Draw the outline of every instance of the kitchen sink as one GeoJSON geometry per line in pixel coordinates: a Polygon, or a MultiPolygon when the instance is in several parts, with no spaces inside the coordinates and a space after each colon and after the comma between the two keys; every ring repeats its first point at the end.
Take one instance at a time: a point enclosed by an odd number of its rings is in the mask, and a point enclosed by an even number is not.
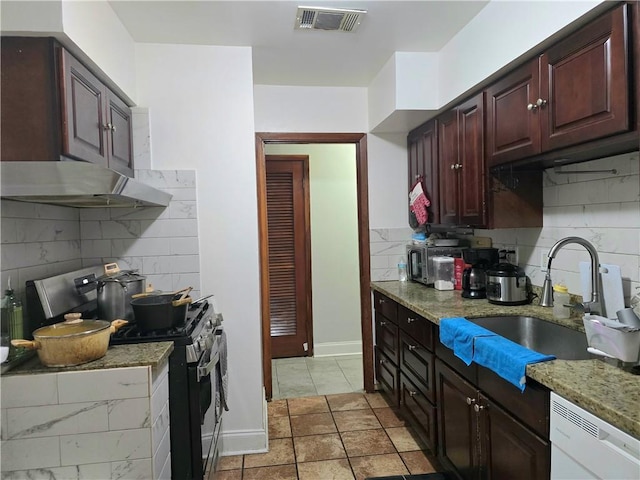
{"type": "Polygon", "coordinates": [[[578,360],[596,358],[586,350],[588,345],[585,333],[575,330],[537,318],[528,316],[493,316],[491,317],[467,318],[467,320],[512,341],[537,352],[555,356],[559,359],[572,360],[578,360]]]}

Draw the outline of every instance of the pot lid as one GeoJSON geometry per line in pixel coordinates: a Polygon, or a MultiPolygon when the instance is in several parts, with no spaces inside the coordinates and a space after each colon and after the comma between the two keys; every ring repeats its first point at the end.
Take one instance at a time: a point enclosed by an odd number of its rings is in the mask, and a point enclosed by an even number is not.
{"type": "Polygon", "coordinates": [[[108,275],[106,274],[101,276],[96,279],[97,282],[114,282],[127,283],[136,281],[145,280],[146,277],[137,273],[137,270],[123,270],[115,274],[108,275]]]}
{"type": "Polygon", "coordinates": [[[497,264],[487,271],[487,275],[495,276],[510,277],[520,277],[525,275],[524,270],[520,267],[506,262],[497,264]]]}
{"type": "Polygon", "coordinates": [[[110,322],[103,320],[72,320],[58,323],[40,328],[33,332],[34,337],[63,338],[82,336],[100,331],[110,327],[110,322]]]}

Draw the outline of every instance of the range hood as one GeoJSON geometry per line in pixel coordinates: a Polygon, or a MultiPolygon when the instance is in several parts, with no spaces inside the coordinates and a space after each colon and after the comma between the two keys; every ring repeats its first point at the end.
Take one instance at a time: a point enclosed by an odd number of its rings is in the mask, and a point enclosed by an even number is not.
{"type": "Polygon", "coordinates": [[[20,201],[42,203],[75,207],[127,207],[150,206],[167,206],[172,197],[172,195],[144,184],[110,169],[86,162],[76,161],[4,161],[0,163],[1,181],[0,193],[2,198],[20,201]]]}

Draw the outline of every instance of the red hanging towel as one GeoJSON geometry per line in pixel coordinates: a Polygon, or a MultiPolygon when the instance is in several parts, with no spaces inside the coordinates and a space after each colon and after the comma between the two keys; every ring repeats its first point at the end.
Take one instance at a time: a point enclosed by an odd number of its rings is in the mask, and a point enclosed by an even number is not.
{"type": "Polygon", "coordinates": [[[419,225],[423,225],[427,223],[428,217],[428,212],[427,208],[431,205],[431,203],[424,191],[422,184],[422,177],[420,177],[411,189],[409,196],[410,200],[410,210],[414,213],[419,225]]]}

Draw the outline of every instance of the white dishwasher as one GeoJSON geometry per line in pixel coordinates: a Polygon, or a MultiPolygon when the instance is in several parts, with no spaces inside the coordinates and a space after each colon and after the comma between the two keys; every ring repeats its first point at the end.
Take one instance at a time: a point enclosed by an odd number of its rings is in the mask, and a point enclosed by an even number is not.
{"type": "Polygon", "coordinates": [[[551,391],[550,433],[551,447],[551,480],[584,480],[595,479],[618,480],[640,480],[640,441],[551,391]]]}

